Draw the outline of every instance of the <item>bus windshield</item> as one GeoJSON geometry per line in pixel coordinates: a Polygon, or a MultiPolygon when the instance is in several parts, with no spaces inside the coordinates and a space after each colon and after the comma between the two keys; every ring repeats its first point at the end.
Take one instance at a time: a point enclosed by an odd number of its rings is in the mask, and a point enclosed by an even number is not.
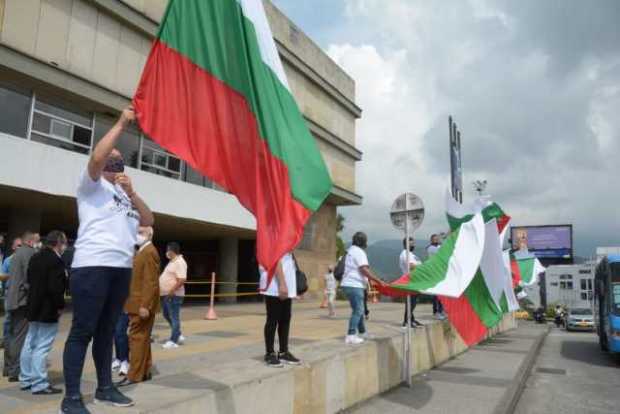
{"type": "Polygon", "coordinates": [[[616,315],[620,314],[620,262],[610,263],[611,277],[612,310],[616,315]]]}

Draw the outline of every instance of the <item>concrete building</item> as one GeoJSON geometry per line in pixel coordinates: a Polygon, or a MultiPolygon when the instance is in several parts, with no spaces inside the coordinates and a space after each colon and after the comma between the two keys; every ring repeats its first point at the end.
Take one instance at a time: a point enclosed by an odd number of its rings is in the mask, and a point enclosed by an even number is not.
{"type": "MultiPolygon", "coordinates": [[[[547,303],[548,307],[559,303],[570,308],[591,308],[593,299],[594,273],[594,263],[586,263],[578,265],[555,265],[547,267],[545,274],[545,282],[547,303]]],[[[528,294],[528,298],[534,302],[535,306],[539,306],[540,302],[540,286],[533,286],[525,289],[528,294]]]]}
{"type": "MultiPolygon", "coordinates": [[[[16,235],[27,229],[45,232],[58,228],[75,238],[78,223],[74,195],[78,175],[85,167],[89,153],[133,95],[160,19],[165,9],[166,0],[0,0],[0,230],[16,235]]],[[[127,131],[119,144],[135,186],[156,214],[156,242],[160,247],[168,240],[180,241],[190,267],[190,280],[203,280],[214,270],[226,281],[257,282],[254,218],[235,199],[136,130],[127,131]]],[[[265,1],[268,16],[292,91],[322,152],[335,185],[326,203],[310,220],[297,253],[300,264],[309,276],[311,291],[319,290],[319,277],[335,257],[336,210],[338,206],[360,204],[362,200],[356,193],[355,166],[362,154],[355,146],[355,127],[362,110],[355,104],[355,82],[286,17],[269,2],[265,1]]],[[[220,293],[256,292],[256,285],[227,286],[220,293]]],[[[190,293],[203,293],[205,286],[190,285],[190,293]]]]}

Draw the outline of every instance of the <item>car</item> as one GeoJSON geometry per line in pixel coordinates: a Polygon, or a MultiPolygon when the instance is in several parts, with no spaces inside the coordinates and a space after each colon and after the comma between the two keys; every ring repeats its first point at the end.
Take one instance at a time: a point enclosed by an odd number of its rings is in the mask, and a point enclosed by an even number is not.
{"type": "Polygon", "coordinates": [[[569,309],[568,313],[565,317],[565,326],[567,331],[580,330],[593,331],[595,327],[594,324],[594,317],[592,309],[586,308],[572,308],[574,309],[569,309]]]}

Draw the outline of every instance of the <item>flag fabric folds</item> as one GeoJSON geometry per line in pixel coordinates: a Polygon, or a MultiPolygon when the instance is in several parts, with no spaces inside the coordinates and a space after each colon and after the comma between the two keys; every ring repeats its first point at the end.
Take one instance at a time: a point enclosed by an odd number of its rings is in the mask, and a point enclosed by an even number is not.
{"type": "Polygon", "coordinates": [[[140,128],[162,147],[183,159],[193,168],[236,196],[242,205],[255,215],[257,226],[257,257],[260,264],[271,272],[283,254],[292,250],[301,240],[305,223],[322,204],[331,191],[332,182],[321,154],[292,95],[265,13],[261,0],[170,0],[133,100],[140,128]]]}

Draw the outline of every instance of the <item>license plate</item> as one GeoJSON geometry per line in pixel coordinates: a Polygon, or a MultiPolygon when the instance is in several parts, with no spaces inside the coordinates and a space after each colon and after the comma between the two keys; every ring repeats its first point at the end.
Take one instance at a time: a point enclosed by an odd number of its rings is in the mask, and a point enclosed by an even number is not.
{"type": "Polygon", "coordinates": [[[586,322],[581,322],[580,324],[579,322],[579,326],[581,326],[586,327],[590,325],[586,322]]]}

